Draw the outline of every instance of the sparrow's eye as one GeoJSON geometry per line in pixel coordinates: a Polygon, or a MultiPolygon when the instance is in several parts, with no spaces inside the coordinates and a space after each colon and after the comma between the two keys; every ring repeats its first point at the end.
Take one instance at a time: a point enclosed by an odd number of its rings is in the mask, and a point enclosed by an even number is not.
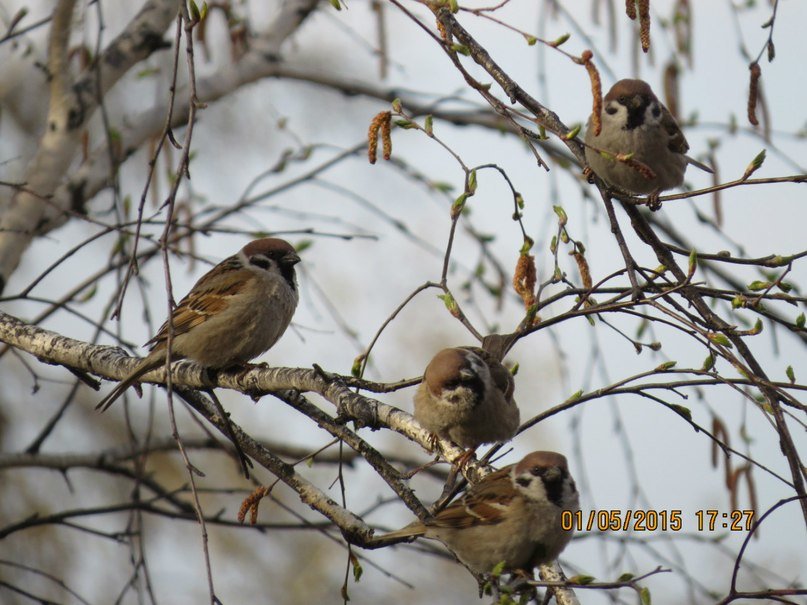
{"type": "Polygon", "coordinates": [[[517,484],[523,487],[527,487],[530,485],[531,481],[529,478],[525,477],[519,477],[515,480],[517,484]]]}
{"type": "Polygon", "coordinates": [[[617,108],[614,107],[609,105],[606,109],[605,111],[610,115],[617,113],[617,108]]]}
{"type": "Polygon", "coordinates": [[[621,104],[626,105],[628,101],[627,97],[624,95],[623,95],[618,98],[618,102],[621,104]]]}
{"type": "Polygon", "coordinates": [[[661,111],[658,105],[654,105],[652,109],[652,113],[654,117],[658,118],[660,116],[661,112],[661,111]]]}
{"type": "Polygon", "coordinates": [[[543,469],[543,475],[542,477],[545,484],[554,484],[558,483],[563,479],[564,473],[561,468],[553,467],[549,467],[551,468],[543,469]]]}
{"type": "Polygon", "coordinates": [[[271,263],[268,259],[262,256],[255,256],[250,258],[250,264],[254,265],[263,269],[268,269],[271,263]]]}

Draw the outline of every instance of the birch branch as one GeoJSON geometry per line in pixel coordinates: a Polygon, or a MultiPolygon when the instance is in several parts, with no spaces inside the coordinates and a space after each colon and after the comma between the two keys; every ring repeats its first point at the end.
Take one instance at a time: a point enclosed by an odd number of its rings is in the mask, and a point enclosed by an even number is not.
{"type": "MultiPolygon", "coordinates": [[[[48,53],[48,71],[51,78],[49,107],[43,136],[34,155],[25,170],[25,187],[19,189],[0,208],[0,294],[34,237],[42,232],[42,227],[55,215],[62,214],[70,206],[62,206],[60,210],[50,199],[69,169],[80,146],[80,134],[95,111],[104,95],[128,70],[156,50],[165,46],[162,36],[176,10],[176,4],[169,0],[153,0],[147,3],[126,29],[110,45],[94,65],[74,83],[70,83],[67,54],[71,22],[75,0],[61,0],[54,11],[48,53]]],[[[71,198],[65,198],[62,203],[69,202],[71,198]]]]}
{"type": "MultiPolygon", "coordinates": [[[[264,395],[286,391],[315,392],[333,404],[342,419],[356,421],[361,426],[376,430],[383,428],[390,429],[419,444],[427,451],[432,447],[432,434],[421,427],[409,413],[372,398],[353,392],[338,375],[331,375],[313,369],[273,367],[256,365],[245,371],[223,371],[212,373],[195,363],[184,361],[171,366],[172,383],[177,386],[193,389],[225,388],[238,391],[256,399],[264,395]]],[[[42,362],[88,372],[113,380],[121,380],[138,364],[139,358],[129,357],[118,347],[88,344],[26,323],[17,318],[0,311],[0,341],[35,356],[42,362]]],[[[446,439],[437,441],[438,450],[446,460],[453,463],[465,452],[446,439]]],[[[166,384],[166,375],[164,367],[142,376],[141,383],[166,384]]],[[[481,476],[481,464],[470,463],[465,476],[474,481],[481,476]]]]}

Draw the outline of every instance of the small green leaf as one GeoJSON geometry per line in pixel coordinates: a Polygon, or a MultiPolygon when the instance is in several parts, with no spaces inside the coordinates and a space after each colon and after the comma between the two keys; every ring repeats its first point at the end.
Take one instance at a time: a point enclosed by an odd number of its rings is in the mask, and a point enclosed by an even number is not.
{"type": "Polygon", "coordinates": [[[568,221],[568,217],[564,209],[558,205],[554,205],[553,209],[559,220],[559,225],[562,227],[566,225],[568,221]]]}
{"type": "Polygon", "coordinates": [[[525,205],[523,196],[520,193],[516,192],[515,196],[515,200],[517,207],[521,210],[523,210],[525,205]]]}
{"type": "Polygon", "coordinates": [[[329,0],[331,5],[337,10],[339,11],[343,10],[341,5],[340,0],[329,0]]]}
{"type": "Polygon", "coordinates": [[[198,6],[194,0],[189,0],[189,10],[192,20],[199,22],[200,18],[200,12],[198,6]]]}
{"type": "Polygon", "coordinates": [[[363,574],[363,569],[358,558],[351,553],[350,560],[353,570],[353,574],[354,582],[358,583],[363,574]]]}
{"type": "Polygon", "coordinates": [[[641,605],[651,605],[651,595],[649,589],[646,587],[642,587],[640,590],[640,597],[641,605]]]}
{"type": "Polygon", "coordinates": [[[717,344],[730,348],[732,347],[730,340],[724,334],[720,333],[709,333],[708,336],[709,340],[717,344]]]}
{"type": "Polygon", "coordinates": [[[760,153],[756,155],[749,165],[747,166],[741,179],[742,180],[746,180],[756,171],[762,166],[766,158],[766,149],[763,149],[760,153]]]}
{"type": "Polygon", "coordinates": [[[803,312],[797,317],[796,322],[796,326],[799,328],[803,328],[805,327],[805,323],[806,317],[805,319],[805,315],[803,312]]]}
{"type": "Polygon", "coordinates": [[[794,371],[791,365],[788,365],[786,369],[786,374],[791,384],[794,384],[796,380],[794,371]]]}
{"type": "Polygon", "coordinates": [[[458,53],[466,56],[470,56],[470,51],[467,46],[462,44],[454,43],[451,47],[452,50],[458,53]]]}
{"type": "Polygon", "coordinates": [[[456,14],[459,10],[459,5],[457,0],[449,0],[449,8],[452,14],[456,14]]]}
{"type": "Polygon", "coordinates": [[[354,359],[351,369],[351,375],[355,377],[360,377],[363,363],[365,359],[365,355],[361,354],[354,359]]]}
{"type": "Polygon", "coordinates": [[[637,328],[636,335],[637,340],[641,339],[649,325],[649,321],[645,318],[642,318],[637,328]]]}
{"type": "Polygon", "coordinates": [[[80,302],[86,302],[92,299],[96,295],[97,291],[97,283],[94,283],[90,289],[84,294],[80,296],[77,300],[80,302]]]}
{"type": "Polygon", "coordinates": [[[509,371],[512,376],[516,376],[520,368],[520,364],[517,362],[512,365],[509,371]]]}
{"type": "Polygon", "coordinates": [[[391,105],[394,112],[399,113],[402,111],[402,104],[400,98],[396,98],[392,101],[391,105]]]}
{"type": "Polygon", "coordinates": [[[477,186],[477,175],[476,170],[472,170],[468,177],[468,189],[471,195],[476,192],[477,186]]]}
{"type": "Polygon", "coordinates": [[[446,308],[451,314],[455,317],[459,315],[459,309],[457,303],[453,297],[449,292],[444,294],[438,295],[436,296],[443,301],[446,308]]]}
{"type": "Polygon", "coordinates": [[[537,39],[534,35],[524,34],[524,38],[525,38],[529,46],[533,46],[537,43],[537,39]]]}
{"type": "Polygon", "coordinates": [[[139,79],[141,78],[145,78],[156,75],[161,72],[159,67],[146,67],[148,68],[142,69],[135,74],[135,77],[139,79]]]}
{"type": "Polygon", "coordinates": [[[427,134],[432,135],[433,133],[433,116],[428,114],[425,118],[424,125],[424,130],[425,130],[427,134]]]}
{"type": "Polygon", "coordinates": [[[760,291],[765,290],[771,287],[772,283],[769,281],[765,281],[755,280],[748,285],[748,289],[752,291],[760,291]]]}
{"type": "Polygon", "coordinates": [[[581,124],[577,124],[563,137],[567,140],[573,140],[579,133],[581,129],[582,125],[581,124]]]}
{"type": "Polygon", "coordinates": [[[433,189],[441,193],[449,193],[454,190],[454,186],[449,183],[438,181],[430,181],[429,186],[433,189]]]}
{"type": "Polygon", "coordinates": [[[520,255],[522,256],[527,255],[533,246],[535,242],[529,236],[525,236],[524,241],[520,250],[520,255]]]}
{"type": "Polygon", "coordinates": [[[678,361],[668,361],[658,365],[655,369],[655,371],[661,372],[662,371],[666,371],[676,366],[677,362],[678,361]]]}
{"type": "Polygon", "coordinates": [[[590,584],[595,581],[595,577],[589,575],[585,575],[579,574],[581,575],[575,575],[568,579],[568,582],[572,584],[585,585],[590,584]]]}
{"type": "Polygon", "coordinates": [[[394,122],[398,127],[405,129],[413,129],[417,128],[417,125],[409,120],[405,119],[399,119],[394,122]]]}
{"type": "Polygon", "coordinates": [[[501,561],[495,565],[491,571],[491,576],[495,578],[501,576],[504,571],[505,567],[505,561],[501,561]]]}
{"type": "Polygon", "coordinates": [[[552,46],[556,48],[560,46],[566,42],[570,37],[570,33],[566,33],[554,40],[554,41],[550,42],[550,46],[552,46]]]}
{"type": "Polygon", "coordinates": [[[714,355],[710,353],[704,361],[701,368],[702,371],[710,371],[713,367],[715,363],[715,359],[714,355]]]}
{"type": "Polygon", "coordinates": [[[308,239],[304,240],[301,240],[294,245],[295,251],[299,253],[304,251],[308,249],[313,246],[314,242],[312,239],[308,239]]]}
{"type": "Polygon", "coordinates": [[[564,404],[573,402],[581,398],[583,394],[583,390],[581,389],[576,392],[569,397],[564,403],[564,404]]]}
{"type": "Polygon", "coordinates": [[[694,274],[697,267],[697,253],[695,249],[692,249],[689,256],[688,267],[688,276],[690,277],[694,274]]]}
{"type": "Polygon", "coordinates": [[[553,255],[557,252],[558,242],[557,236],[553,236],[550,243],[550,251],[553,255]]]}
{"type": "Polygon", "coordinates": [[[672,409],[680,415],[686,419],[691,421],[692,417],[690,409],[684,406],[676,404],[671,404],[672,409]]]}
{"type": "Polygon", "coordinates": [[[617,578],[617,582],[623,583],[624,582],[628,582],[632,580],[635,577],[634,574],[626,572],[622,574],[617,578]]]}
{"type": "Polygon", "coordinates": [[[468,197],[467,193],[464,192],[458,196],[453,203],[451,209],[451,215],[452,219],[457,217],[462,211],[464,207],[466,201],[468,197]]]}

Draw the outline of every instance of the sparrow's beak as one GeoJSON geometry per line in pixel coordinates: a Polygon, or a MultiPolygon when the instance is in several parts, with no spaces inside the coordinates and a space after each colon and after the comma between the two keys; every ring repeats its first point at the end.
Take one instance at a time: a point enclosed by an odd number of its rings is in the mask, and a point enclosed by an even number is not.
{"type": "Polygon", "coordinates": [[[282,258],[282,263],[286,265],[293,266],[301,261],[300,257],[294,252],[287,252],[282,258]]]}

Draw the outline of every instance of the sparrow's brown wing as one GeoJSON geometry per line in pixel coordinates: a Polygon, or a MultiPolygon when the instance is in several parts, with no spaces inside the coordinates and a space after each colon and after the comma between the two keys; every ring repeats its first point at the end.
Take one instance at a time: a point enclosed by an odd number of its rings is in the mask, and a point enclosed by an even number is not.
{"type": "Polygon", "coordinates": [[[689,150],[689,146],[679,126],[674,118],[666,108],[662,106],[662,118],[661,122],[669,136],[668,147],[672,152],[685,155],[687,162],[708,173],[713,173],[713,169],[689,156],[685,154],[689,150]]]}
{"type": "Polygon", "coordinates": [[[512,466],[508,466],[487,476],[479,483],[469,488],[461,500],[441,511],[429,524],[434,526],[458,529],[469,527],[475,525],[494,525],[500,523],[504,518],[504,514],[517,494],[512,485],[511,472],[512,466]]]}
{"type": "Polygon", "coordinates": [[[661,108],[662,113],[661,120],[661,124],[669,136],[668,147],[670,151],[683,155],[690,149],[684,135],[675,119],[666,107],[662,105],[661,108]]]}
{"type": "MultiPolygon", "coordinates": [[[[226,308],[231,298],[243,290],[249,282],[245,279],[239,278],[238,273],[243,271],[248,273],[234,257],[230,257],[202,277],[176,307],[172,314],[173,337],[186,333],[195,327],[203,323],[226,308]]],[[[167,339],[168,329],[168,322],[165,322],[155,336],[145,344],[152,350],[163,344],[167,339]]]]}

